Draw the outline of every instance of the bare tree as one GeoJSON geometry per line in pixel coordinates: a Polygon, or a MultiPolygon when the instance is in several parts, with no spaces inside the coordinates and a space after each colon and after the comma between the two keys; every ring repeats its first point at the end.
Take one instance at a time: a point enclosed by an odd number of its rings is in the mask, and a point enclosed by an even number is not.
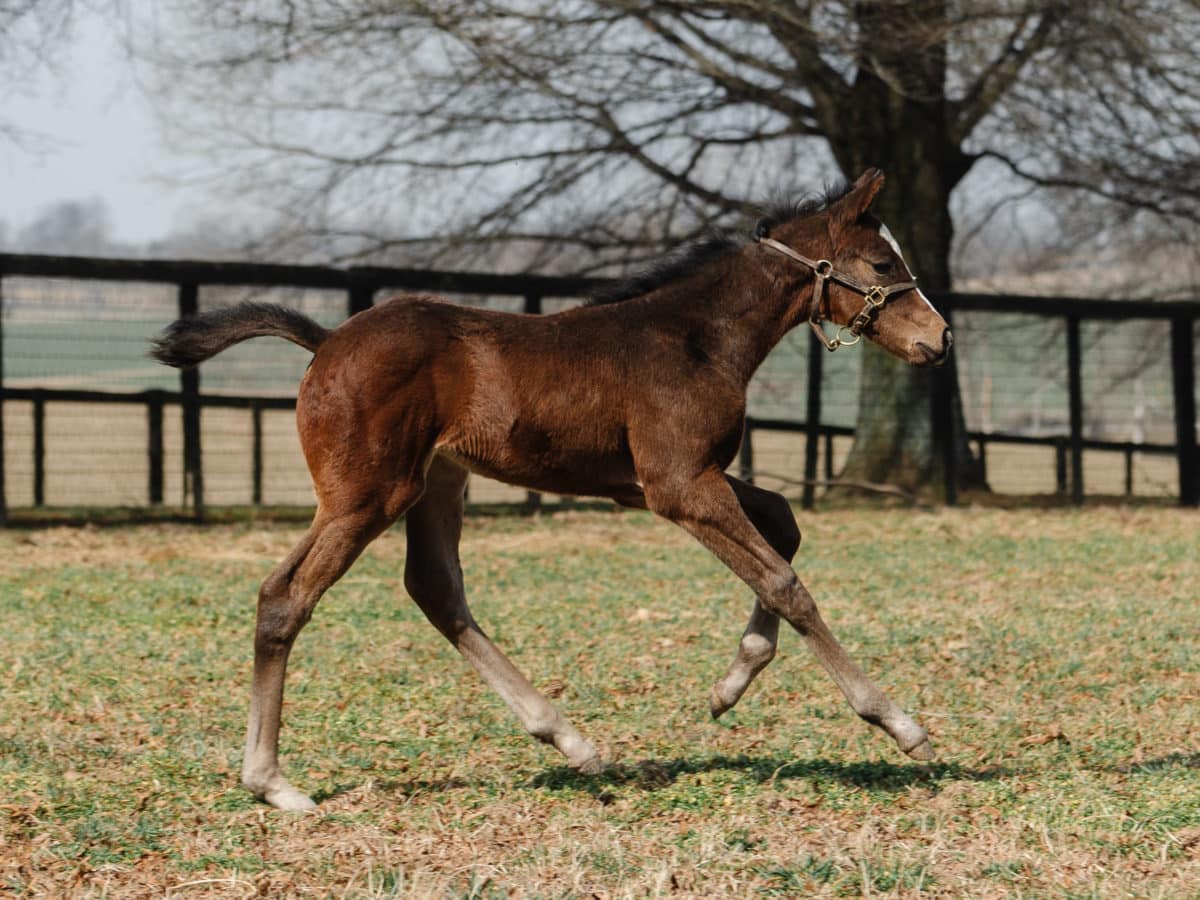
{"type": "MultiPolygon", "coordinates": [[[[344,256],[475,259],[485,252],[496,263],[590,271],[627,264],[749,212],[751,200],[837,170],[848,177],[876,164],[891,176],[879,206],[924,284],[936,290],[951,285],[952,191],[980,159],[994,160],[1025,182],[1074,190],[1165,217],[1199,218],[1200,67],[1194,65],[1200,10],[1193,0],[1069,2],[1065,0],[810,2],[731,0],[683,3],[630,0],[450,0],[438,3],[403,0],[175,0],[141,48],[160,70],[166,114],[183,142],[221,155],[218,171],[280,212],[282,246],[322,248],[344,256]]],[[[866,352],[858,434],[847,472],[858,478],[915,486],[932,480],[937,464],[929,444],[928,377],[866,352]]]]}
{"type": "MultiPolygon", "coordinates": [[[[13,96],[31,88],[41,74],[56,69],[55,50],[62,44],[70,29],[74,12],[74,0],[0,0],[0,98],[13,96]]],[[[0,116],[0,142],[27,144],[33,136],[28,128],[0,116]]]]}
{"type": "Polygon", "coordinates": [[[107,205],[99,197],[86,200],[71,200],[54,203],[43,208],[36,218],[17,235],[14,242],[21,252],[96,255],[110,254],[131,249],[113,241],[110,215],[107,205]]]}

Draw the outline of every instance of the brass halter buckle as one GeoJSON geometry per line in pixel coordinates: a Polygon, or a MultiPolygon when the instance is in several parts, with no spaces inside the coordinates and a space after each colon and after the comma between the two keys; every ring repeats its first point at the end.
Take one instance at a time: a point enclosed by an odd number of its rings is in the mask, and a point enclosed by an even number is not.
{"type": "Polygon", "coordinates": [[[877,308],[883,305],[887,298],[887,293],[884,287],[877,285],[869,287],[865,295],[866,304],[872,308],[877,308]]]}
{"type": "Polygon", "coordinates": [[[869,288],[864,295],[865,305],[852,320],[847,330],[856,337],[855,344],[861,331],[867,326],[876,310],[883,306],[887,298],[887,293],[883,287],[876,285],[869,288]]]}

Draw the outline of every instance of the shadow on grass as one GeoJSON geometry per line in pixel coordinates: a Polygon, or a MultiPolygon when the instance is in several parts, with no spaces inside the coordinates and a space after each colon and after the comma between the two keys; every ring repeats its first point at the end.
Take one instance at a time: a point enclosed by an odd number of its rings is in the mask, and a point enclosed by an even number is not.
{"type": "MultiPolygon", "coordinates": [[[[591,794],[603,803],[612,799],[611,790],[618,787],[652,792],[673,785],[680,777],[717,771],[741,773],[747,781],[768,785],[795,780],[838,783],[848,787],[897,793],[913,786],[924,786],[935,794],[949,782],[986,782],[1022,774],[1020,769],[995,765],[973,768],[947,763],[836,762],[824,759],[795,760],[774,756],[763,757],[716,755],[700,758],[647,759],[632,763],[608,763],[598,775],[585,775],[564,766],[550,767],[525,783],[527,787],[554,790],[575,790],[591,794]]],[[[457,790],[481,785],[478,781],[453,776],[443,779],[390,779],[374,781],[376,791],[407,796],[457,790]]],[[[1149,774],[1176,767],[1200,769],[1200,754],[1173,753],[1140,762],[1101,766],[1100,770],[1125,774],[1149,774]]],[[[312,794],[318,804],[362,788],[363,782],[347,782],[312,794]]]]}
{"type": "Polygon", "coordinates": [[[1102,766],[1104,771],[1122,774],[1150,774],[1178,767],[1195,769],[1200,768],[1200,753],[1187,754],[1179,752],[1173,752],[1160,757],[1145,759],[1139,762],[1127,762],[1114,765],[1102,766]]]}
{"type": "Polygon", "coordinates": [[[608,764],[599,775],[584,775],[565,767],[556,767],[540,774],[530,781],[530,786],[553,789],[575,789],[589,792],[601,799],[608,788],[633,787],[649,791],[657,790],[671,785],[681,776],[717,771],[740,772],[747,779],[763,785],[798,779],[821,781],[835,781],[847,786],[897,792],[914,785],[926,785],[936,790],[938,785],[948,781],[990,781],[1010,774],[1008,770],[995,766],[973,769],[953,764],[895,764],[883,761],[843,763],[822,759],[802,760],[768,757],[715,755],[701,758],[683,758],[608,764]]]}

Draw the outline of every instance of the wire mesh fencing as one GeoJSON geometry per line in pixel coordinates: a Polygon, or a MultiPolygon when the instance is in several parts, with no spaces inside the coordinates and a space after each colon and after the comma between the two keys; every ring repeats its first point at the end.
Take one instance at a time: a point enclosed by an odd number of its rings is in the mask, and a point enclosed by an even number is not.
{"type": "MultiPolygon", "coordinates": [[[[975,311],[956,316],[955,324],[959,385],[967,427],[984,456],[990,489],[1002,493],[1035,494],[1065,492],[1064,456],[1071,429],[1068,323],[1061,317],[975,311]],[[1027,438],[1031,442],[1017,443],[1012,438],[1027,438]]],[[[1150,319],[1094,319],[1079,323],[1083,493],[1090,495],[1171,496],[1179,494],[1179,475],[1174,444],[1175,411],[1170,353],[1170,321],[1150,319]]]]}
{"type": "MultiPolygon", "coordinates": [[[[374,269],[364,271],[253,265],[80,260],[0,255],[1,434],[0,510],[43,507],[82,508],[163,506],[201,510],[204,505],[309,506],[315,499],[295,429],[293,400],[311,354],[284,341],[262,340],[234,346],[186,376],[160,365],[147,355],[149,339],[182,313],[201,312],[249,299],[287,304],[331,328],[356,310],[404,289],[434,289],[453,301],[513,312],[553,313],[578,304],[587,281],[374,269]]],[[[993,492],[1022,495],[1173,497],[1195,504],[1197,483],[1195,347],[1200,330],[1200,305],[945,296],[938,301],[953,314],[959,422],[993,492]]],[[[858,354],[826,354],[803,328],[787,335],[754,377],[748,393],[748,432],[735,468],[765,486],[811,502],[836,481],[853,443],[861,402],[858,354]]],[[[468,489],[472,502],[541,503],[525,490],[475,477],[468,489]]]]}

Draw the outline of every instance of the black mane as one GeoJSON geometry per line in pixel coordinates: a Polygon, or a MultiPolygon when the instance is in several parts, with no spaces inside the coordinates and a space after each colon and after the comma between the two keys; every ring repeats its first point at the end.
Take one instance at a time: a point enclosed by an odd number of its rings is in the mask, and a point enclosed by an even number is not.
{"type": "Polygon", "coordinates": [[[781,199],[773,201],[762,208],[754,229],[748,234],[714,230],[704,237],[669,251],[642,271],[595,290],[588,299],[588,305],[607,305],[639,297],[682,278],[715,261],[736,251],[751,241],[768,236],[773,229],[784,223],[820,213],[849,192],[850,185],[842,184],[827,189],[820,195],[806,195],[796,199],[781,199]]]}
{"type": "Polygon", "coordinates": [[[612,304],[644,295],[658,288],[675,281],[736,250],[745,245],[746,239],[724,232],[714,232],[705,237],[673,249],[641,271],[594,290],[587,301],[589,305],[612,304]]]}
{"type": "Polygon", "coordinates": [[[794,198],[782,197],[774,200],[762,209],[754,231],[754,236],[758,238],[767,237],[773,229],[787,222],[821,213],[848,194],[852,187],[849,183],[843,182],[828,187],[819,195],[809,194],[794,198]]]}

